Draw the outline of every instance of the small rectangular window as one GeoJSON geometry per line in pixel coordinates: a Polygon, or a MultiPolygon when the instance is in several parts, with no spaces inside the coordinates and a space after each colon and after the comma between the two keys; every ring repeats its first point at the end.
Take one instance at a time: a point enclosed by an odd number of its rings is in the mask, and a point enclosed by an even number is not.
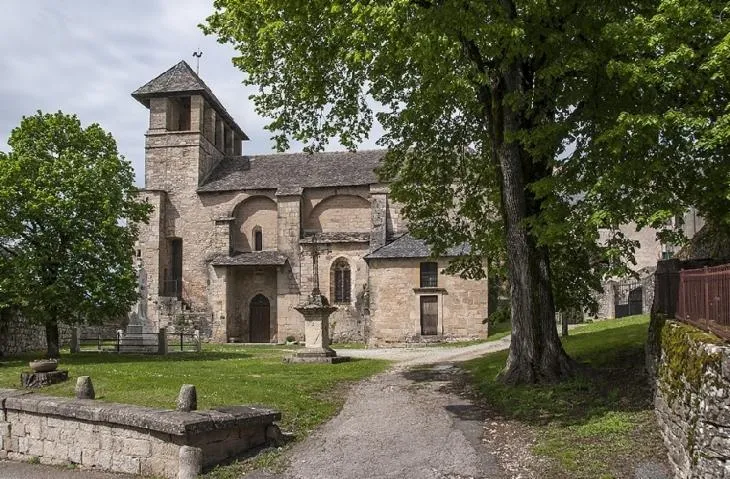
{"type": "Polygon", "coordinates": [[[422,262],[420,265],[420,288],[438,287],[438,264],[435,262],[422,262]]]}

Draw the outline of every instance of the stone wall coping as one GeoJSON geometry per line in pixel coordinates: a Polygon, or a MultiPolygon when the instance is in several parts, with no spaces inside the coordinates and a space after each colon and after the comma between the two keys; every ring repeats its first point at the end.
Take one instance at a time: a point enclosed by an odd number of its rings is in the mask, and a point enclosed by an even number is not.
{"type": "Polygon", "coordinates": [[[235,406],[223,407],[210,410],[185,412],[173,410],[165,410],[132,405],[47,396],[21,390],[7,389],[0,389],[0,409],[20,411],[93,422],[106,423],[154,431],[179,436],[194,436],[205,432],[270,423],[281,419],[281,413],[272,409],[256,406],[235,406]]]}

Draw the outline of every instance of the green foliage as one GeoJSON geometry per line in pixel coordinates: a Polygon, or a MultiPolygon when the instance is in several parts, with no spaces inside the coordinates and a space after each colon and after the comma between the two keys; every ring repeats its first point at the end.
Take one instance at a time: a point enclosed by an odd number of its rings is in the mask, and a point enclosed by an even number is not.
{"type": "Polygon", "coordinates": [[[10,153],[0,152],[0,308],[11,306],[18,309],[26,318],[39,323],[51,324],[82,321],[95,322],[124,315],[135,300],[136,276],[132,265],[133,247],[139,222],[146,221],[151,207],[136,201],[132,166],[118,154],[115,139],[95,123],[83,129],[77,117],[60,113],[38,114],[24,118],[9,138],[10,153]]]}
{"type": "Polygon", "coordinates": [[[506,352],[498,352],[466,363],[485,405],[497,415],[527,425],[536,437],[533,453],[552,459],[539,476],[547,478],[628,477],[634,474],[634,465],[647,460],[662,460],[665,454],[656,426],[651,395],[642,361],[648,319],[645,315],[617,320],[603,321],[575,328],[563,342],[566,351],[574,358],[588,363],[591,367],[572,379],[556,384],[507,388],[495,379],[503,364],[506,352]]]}
{"type": "Polygon", "coordinates": [[[489,315],[488,320],[490,331],[493,326],[504,323],[509,322],[511,315],[511,309],[508,304],[504,304],[499,306],[496,311],[489,315]]]}
{"type": "Polygon", "coordinates": [[[504,230],[505,159],[508,152],[517,152],[526,181],[524,221],[532,242],[549,253],[557,309],[596,306],[591,296],[603,276],[625,273],[636,245],[618,233],[599,246],[597,229],[635,221],[638,226],[664,228],[669,220],[694,204],[712,221],[729,219],[730,171],[726,162],[730,125],[728,113],[730,30],[727,2],[698,0],[645,0],[630,2],[509,0],[501,2],[474,2],[462,0],[268,0],[215,0],[215,11],[201,28],[238,49],[234,64],[246,73],[244,83],[260,87],[253,99],[260,114],[274,118],[269,127],[279,150],[288,148],[290,138],[308,142],[310,150],[323,147],[332,136],[351,149],[367,136],[376,117],[386,132],[380,143],[390,149],[381,177],[390,181],[393,197],[402,202],[412,231],[430,242],[436,254],[467,240],[472,246],[472,255],[458,259],[449,270],[476,278],[483,276],[483,257],[500,270],[510,263],[504,230]]]}

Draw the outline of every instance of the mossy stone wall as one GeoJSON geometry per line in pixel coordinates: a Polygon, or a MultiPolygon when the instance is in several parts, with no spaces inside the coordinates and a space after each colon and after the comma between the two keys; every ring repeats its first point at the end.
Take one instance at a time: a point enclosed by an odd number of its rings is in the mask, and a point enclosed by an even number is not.
{"type": "Polygon", "coordinates": [[[666,321],[660,332],[660,357],[657,370],[655,404],[658,421],[677,478],[730,477],[730,348],[715,336],[676,321],[666,321]]]}

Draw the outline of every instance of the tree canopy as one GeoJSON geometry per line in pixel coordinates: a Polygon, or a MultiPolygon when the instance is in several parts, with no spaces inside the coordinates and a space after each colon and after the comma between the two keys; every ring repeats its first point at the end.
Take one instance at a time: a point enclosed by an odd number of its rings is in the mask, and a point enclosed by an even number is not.
{"type": "Polygon", "coordinates": [[[202,29],[237,48],[234,64],[246,74],[244,82],[260,88],[253,98],[259,113],[274,118],[270,126],[278,148],[287,149],[290,139],[306,141],[316,150],[334,137],[351,149],[368,135],[375,116],[386,132],[379,142],[390,150],[380,174],[390,182],[394,198],[404,203],[411,230],[430,241],[436,253],[464,240],[472,243],[472,257],[461,259],[453,268],[469,276],[480,276],[483,256],[505,265],[511,286],[512,342],[504,380],[511,383],[555,380],[575,371],[555,332],[554,307],[588,306],[603,275],[620,272],[631,258],[634,245],[618,232],[604,244],[598,244],[598,228],[629,222],[662,228],[691,203],[711,217],[727,215],[728,163],[724,159],[728,142],[728,2],[691,0],[588,1],[582,0],[349,0],[215,0],[215,10],[202,29]]]}
{"type": "Polygon", "coordinates": [[[38,114],[24,118],[9,138],[10,153],[0,152],[0,307],[17,308],[27,320],[45,325],[49,357],[58,356],[58,323],[95,322],[122,317],[136,298],[136,276],[133,266],[133,247],[137,232],[136,224],[147,219],[150,206],[136,201],[132,165],[118,154],[115,139],[95,123],[83,129],[78,117],[60,113],[38,114]]]}

